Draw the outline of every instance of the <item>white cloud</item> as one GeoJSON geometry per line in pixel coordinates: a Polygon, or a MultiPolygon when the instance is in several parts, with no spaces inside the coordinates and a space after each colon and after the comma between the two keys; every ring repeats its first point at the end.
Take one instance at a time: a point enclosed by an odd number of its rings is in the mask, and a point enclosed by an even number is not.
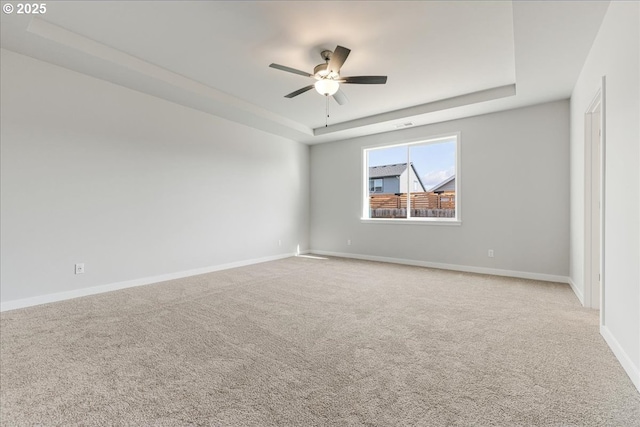
{"type": "Polygon", "coordinates": [[[428,173],[421,177],[423,183],[426,189],[429,190],[438,184],[439,184],[453,175],[454,175],[455,171],[454,166],[446,170],[438,170],[432,171],[428,173]]]}

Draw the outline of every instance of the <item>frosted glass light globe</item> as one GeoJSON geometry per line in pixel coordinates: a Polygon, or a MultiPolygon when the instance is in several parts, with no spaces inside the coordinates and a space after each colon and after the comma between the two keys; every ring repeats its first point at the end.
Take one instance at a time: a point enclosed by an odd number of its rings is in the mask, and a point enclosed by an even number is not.
{"type": "Polygon", "coordinates": [[[314,85],[317,92],[321,94],[326,96],[330,96],[334,94],[338,91],[339,87],[339,83],[337,81],[329,79],[322,79],[317,81],[314,85]]]}

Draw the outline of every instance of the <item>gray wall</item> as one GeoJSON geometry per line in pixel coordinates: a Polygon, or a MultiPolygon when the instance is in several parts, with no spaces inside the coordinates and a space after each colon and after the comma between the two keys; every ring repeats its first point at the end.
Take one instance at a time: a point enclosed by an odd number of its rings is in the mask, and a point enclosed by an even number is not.
{"type": "Polygon", "coordinates": [[[1,218],[1,297],[4,302],[206,267],[285,254],[308,248],[308,187],[309,147],[8,51],[2,49],[1,218]],[[76,262],[85,262],[86,274],[73,275],[76,262]]]}
{"type": "Polygon", "coordinates": [[[601,331],[639,390],[640,384],[640,156],[640,2],[612,2],[573,91],[571,103],[571,278],[579,293],[584,293],[585,197],[585,159],[584,114],[600,88],[602,76],[606,76],[605,119],[606,165],[604,212],[605,224],[604,250],[605,254],[603,323],[601,331]]]}
{"type": "Polygon", "coordinates": [[[382,180],[382,190],[371,194],[392,194],[399,193],[400,180],[397,176],[395,177],[389,177],[371,178],[377,180],[382,180]]]}
{"type": "Polygon", "coordinates": [[[537,106],[332,143],[316,145],[311,147],[311,245],[313,250],[335,253],[384,257],[552,275],[567,277],[569,270],[569,148],[569,114],[568,101],[560,101],[537,106]],[[361,222],[362,148],[460,131],[462,169],[456,174],[461,187],[460,202],[462,222],[461,226],[414,224],[374,224],[361,222]],[[495,258],[487,258],[488,249],[495,250],[495,258]]]}
{"type": "Polygon", "coordinates": [[[397,177],[386,177],[384,178],[383,179],[383,190],[382,194],[392,194],[399,193],[400,191],[400,179],[397,177]]]}

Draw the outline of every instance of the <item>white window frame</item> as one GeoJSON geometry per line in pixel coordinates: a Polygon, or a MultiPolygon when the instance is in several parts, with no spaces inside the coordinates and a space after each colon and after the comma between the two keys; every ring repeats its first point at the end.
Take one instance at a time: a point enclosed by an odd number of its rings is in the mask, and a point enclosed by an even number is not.
{"type": "MultiPolygon", "coordinates": [[[[446,134],[395,142],[395,143],[362,147],[361,157],[362,161],[362,209],[361,222],[375,224],[414,224],[437,225],[462,225],[461,206],[461,181],[461,136],[459,131],[446,134]],[[456,177],[455,181],[456,214],[455,218],[412,217],[410,218],[369,218],[369,181],[368,172],[369,168],[368,161],[368,152],[372,150],[382,149],[403,146],[421,145],[442,142],[453,138],[456,140],[456,157],[455,161],[456,167],[455,175],[456,177]]],[[[407,212],[410,213],[410,199],[408,196],[408,201],[407,212]]],[[[407,149],[407,164],[410,165],[409,151],[407,149]]]]}

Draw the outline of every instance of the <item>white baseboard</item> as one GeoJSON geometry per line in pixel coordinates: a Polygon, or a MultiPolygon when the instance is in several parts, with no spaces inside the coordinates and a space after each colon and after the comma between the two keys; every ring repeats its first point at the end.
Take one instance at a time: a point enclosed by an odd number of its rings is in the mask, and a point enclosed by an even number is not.
{"type": "Polygon", "coordinates": [[[581,289],[579,289],[575,283],[573,281],[571,277],[568,277],[568,282],[571,287],[571,288],[577,297],[583,307],[584,307],[584,295],[581,289]]]}
{"type": "Polygon", "coordinates": [[[452,264],[439,263],[424,261],[366,255],[317,250],[311,250],[310,253],[320,255],[376,261],[441,269],[484,274],[511,277],[553,282],[565,283],[569,283],[569,278],[565,276],[553,275],[538,273],[516,271],[481,267],[452,264]]]}
{"type": "Polygon", "coordinates": [[[223,264],[178,272],[159,275],[86,288],[37,296],[28,298],[8,301],[4,301],[0,303],[0,312],[60,301],[97,294],[128,288],[151,284],[176,279],[229,269],[276,260],[296,256],[292,253],[278,255],[223,264]]]}
{"type": "Polygon", "coordinates": [[[633,361],[620,345],[617,340],[606,326],[602,325],[600,328],[600,332],[625,371],[628,375],[635,386],[640,393],[640,368],[634,364],[633,361]]]}

